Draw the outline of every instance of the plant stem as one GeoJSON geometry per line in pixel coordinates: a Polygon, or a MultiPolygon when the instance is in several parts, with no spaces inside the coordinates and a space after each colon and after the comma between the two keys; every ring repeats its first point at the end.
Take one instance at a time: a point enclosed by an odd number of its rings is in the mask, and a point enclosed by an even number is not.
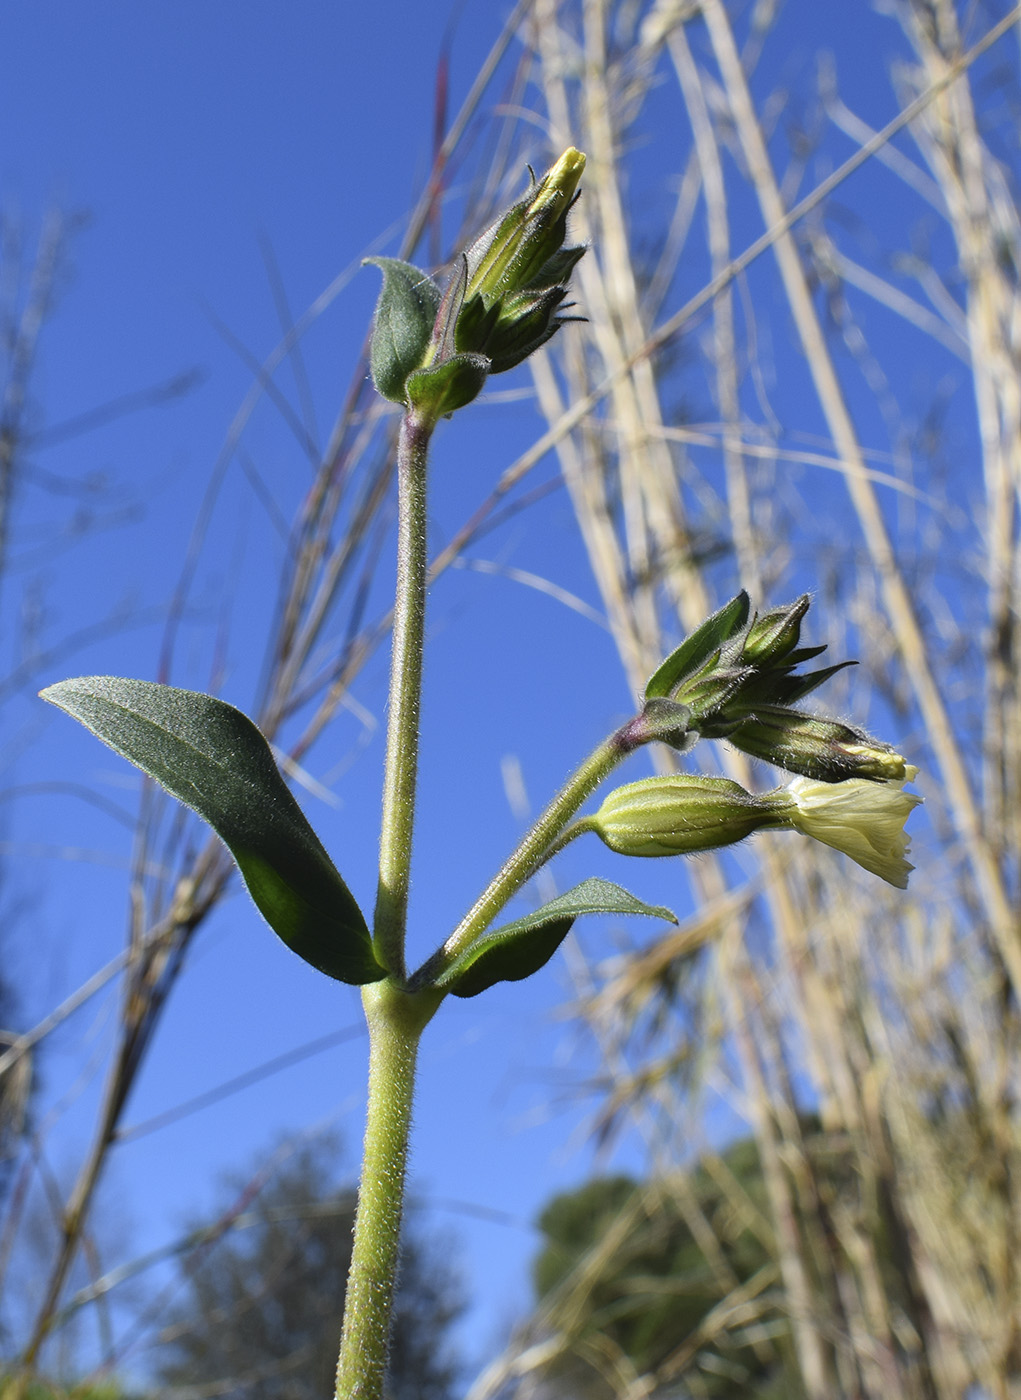
{"type": "Polygon", "coordinates": [[[362,996],[371,1039],[367,1117],[352,1257],[346,1292],[343,1327],[336,1379],[335,1400],[382,1400],[398,1254],[416,1058],[421,1033],[443,996],[430,990],[414,994],[404,993],[388,979],[363,987],[362,996]]]}
{"type": "Polygon", "coordinates": [[[412,977],[411,985],[422,985],[436,975],[489,926],[509,900],[546,860],[581,831],[566,831],[567,824],[590,794],[629,753],[648,740],[641,716],[636,716],[597,747],[575,771],[549,804],[444,944],[412,977]]]}
{"type": "Polygon", "coordinates": [[[405,974],[404,949],[417,773],[419,711],[421,690],[427,554],[426,476],[428,447],[434,424],[408,409],[401,424],[398,452],[398,555],[381,832],[379,876],[374,925],[374,942],[377,955],[393,976],[403,981],[405,974]]]}
{"type": "Polygon", "coordinates": [[[353,1246],[336,1380],[336,1400],[382,1400],[397,1266],[416,1059],[420,1033],[443,997],[433,990],[410,995],[397,985],[405,979],[405,941],[417,772],[419,721],[424,639],[427,516],[426,499],[427,452],[434,422],[409,409],[402,420],[398,450],[398,549],[378,884],[373,933],[376,955],[392,975],[361,990],[371,1040],[366,1130],[353,1246]]]}

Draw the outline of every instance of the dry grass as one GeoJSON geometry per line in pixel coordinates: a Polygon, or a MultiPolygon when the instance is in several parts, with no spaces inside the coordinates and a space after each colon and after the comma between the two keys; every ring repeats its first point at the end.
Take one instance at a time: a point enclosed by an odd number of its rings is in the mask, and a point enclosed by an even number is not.
{"type": "MultiPolygon", "coordinates": [[[[826,853],[764,841],[736,868],[703,862],[689,877],[696,913],[656,944],[590,972],[597,988],[579,1003],[612,1084],[598,1122],[642,1133],[654,1181],[703,1143],[706,1106],[722,1094],[756,1138],[768,1205],[767,1226],[786,1326],[773,1345],[790,1395],[957,1400],[974,1384],[998,1400],[1021,1395],[1021,1140],[1019,1134],[1018,742],[1019,258],[1017,172],[995,159],[985,134],[990,122],[951,0],[918,0],[895,7],[912,56],[895,75],[913,145],[877,146],[901,199],[939,215],[956,251],[945,267],[875,243],[867,265],[840,251],[823,215],[792,228],[787,213],[811,166],[797,151],[776,168],[778,104],[765,109],[751,97],[750,72],[769,41],[773,7],[761,3],[740,18],[719,0],[632,7],[595,0],[539,0],[528,36],[551,148],[574,142],[591,156],[579,227],[593,247],[578,271],[588,327],[535,366],[536,394],[555,435],[571,403],[591,408],[557,440],[557,451],[627,676],[634,687],[671,642],[739,583],[770,603],[809,586],[818,590],[816,632],[865,658],[852,700],[899,726],[923,772],[932,828],[908,899],[860,883],[826,853]],[[857,320],[858,292],[879,300],[966,363],[973,379],[978,427],[970,455],[939,483],[928,480],[895,434],[885,470],[861,441],[851,405],[860,372],[897,434],[911,415],[888,388],[897,377],[857,320]],[[827,518],[803,499],[793,423],[784,432],[764,401],[758,324],[781,300],[804,356],[804,390],[828,428],[823,454],[839,474],[827,518]],[[707,269],[718,290],[702,319],[685,324],[684,349],[713,390],[718,421],[692,428],[677,420],[678,366],[662,350],[682,259],[707,269]],[[644,145],[664,144],[664,128],[674,137],[665,187],[677,190],[676,212],[651,235],[627,204],[644,145]],[[776,271],[759,307],[733,266],[742,249],[729,210],[756,201],[776,271]],[[806,1108],[849,1156],[850,1173],[838,1183],[804,1137],[806,1108]],[[974,530],[952,525],[955,502],[978,509],[974,530]],[[726,545],[722,563],[705,545],[716,536],[726,545]]],[[[715,1330],[747,1325],[741,1289],[653,1371],[636,1376],[580,1318],[603,1269],[620,1266],[611,1247],[556,1293],[470,1396],[546,1394],[543,1378],[558,1356],[588,1357],[593,1393],[625,1397],[700,1395],[719,1355],[715,1330]]],[[[842,103],[833,82],[820,95],[823,149],[829,122],[875,149],[875,132],[842,103]]],[[[1016,33],[996,51],[1013,70],[1002,91],[1018,95],[1016,33]]],[[[705,1264],[719,1266],[710,1233],[705,1264]]]]}
{"type": "MultiPolygon", "coordinates": [[[[596,1120],[603,1136],[633,1128],[646,1146],[651,1196],[641,1197],[470,1390],[471,1400],[550,1394],[550,1366],[567,1353],[585,1359],[608,1397],[701,1396],[729,1337],[770,1315],[754,1345],[783,1368],[787,1394],[813,1400],[960,1400],[972,1385],[996,1400],[1021,1397],[1021,1145],[1018,1128],[1021,968],[1018,909],[1021,737],[1018,687],[1021,261],[1017,173],[996,158],[993,101],[978,79],[951,0],[906,0],[892,7],[909,55],[895,76],[903,115],[879,134],[844,103],[831,73],[800,102],[817,120],[790,152],[776,136],[785,98],[756,103],[749,78],[769,48],[775,5],[727,6],[720,0],[523,0],[441,151],[405,248],[416,246],[481,95],[513,35],[519,45],[502,97],[509,112],[531,101],[549,153],[576,144],[590,159],[574,232],[593,245],[575,275],[587,321],[534,360],[534,390],[549,427],[436,559],[441,570],[545,454],[555,450],[627,679],[636,691],[667,648],[739,585],[771,604],[809,587],[817,593],[813,637],[864,659],[846,705],[903,744],[923,770],[928,821],[919,875],[908,898],[876,888],[827,851],[763,836],[735,861],[689,864],[690,918],[632,955],[587,969],[579,1004],[610,1085],[596,1120]],[[769,1249],[770,1266],[740,1285],[644,1373],[587,1320],[586,1303],[604,1271],[668,1198],[688,1222],[714,1275],[726,1277],[725,1242],[703,1214],[685,1171],[697,1153],[738,1221],[769,1249]],[[906,428],[913,411],[890,387],[903,382],[861,315],[869,297],[909,323],[973,380],[978,429],[965,457],[938,476],[906,428]],[[910,246],[850,248],[822,202],[855,162],[879,161],[910,222],[924,212],[955,251],[939,265],[910,246]],[[706,1141],[706,1112],[722,1099],[755,1138],[764,1196],[755,1201],[706,1141]],[[791,329],[800,355],[806,424],[825,423],[825,442],[771,411],[767,343],[791,329]],[[652,146],[674,206],[650,226],[631,201],[652,146]],[[813,186],[835,131],[857,143],[851,163],[813,186]],[[862,384],[890,428],[886,443],[861,441],[862,384]],[[713,399],[713,422],[690,423],[676,406],[691,383],[713,399]],[[839,1145],[839,1173],[816,1140],[839,1145]],[[816,472],[832,479],[823,515],[816,472]],[[746,235],[748,207],[759,210],[754,244],[746,235]]],[[[359,385],[354,376],[294,533],[266,664],[260,723],[299,759],[321,733],[387,625],[362,625],[356,606],[390,485],[387,425],[359,385]],[[351,640],[322,660],[323,621],[350,584],[351,640]]],[[[72,1263],[88,1241],[88,1212],[128,1095],[195,933],[223,893],[230,869],[216,844],[190,855],[180,828],[153,807],[138,847],[130,947],[106,975],[124,975],[120,1036],[93,1145],[69,1200],[55,1203],[63,1234],[25,1359],[33,1361],[51,1331],[72,1263]],[[155,863],[175,874],[157,884],[143,873],[155,863]]],[[[500,195],[535,127],[508,117],[484,136],[472,219],[500,195]]],[[[1017,99],[1017,31],[997,41],[1017,99]]],[[[260,379],[258,394],[299,339],[292,329],[260,379]]],[[[756,781],[742,760],[718,754],[731,776],[756,781]]],[[[16,1182],[4,1240],[22,1224],[16,1182]]],[[[5,1057],[13,1065],[34,1043],[27,1037],[5,1057]]]]}

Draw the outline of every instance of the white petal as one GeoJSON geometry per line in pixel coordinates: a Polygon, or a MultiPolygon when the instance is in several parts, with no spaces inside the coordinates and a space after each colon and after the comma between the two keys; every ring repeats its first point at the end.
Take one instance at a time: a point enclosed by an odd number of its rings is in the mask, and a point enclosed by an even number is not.
{"type": "Polygon", "coordinates": [[[796,777],[785,789],[794,806],[788,815],[792,824],[805,834],[845,853],[865,868],[897,887],[906,888],[911,865],[905,858],[911,841],[902,829],[910,813],[922,800],[915,794],[904,792],[902,782],[873,782],[862,778],[831,784],[796,777]]]}

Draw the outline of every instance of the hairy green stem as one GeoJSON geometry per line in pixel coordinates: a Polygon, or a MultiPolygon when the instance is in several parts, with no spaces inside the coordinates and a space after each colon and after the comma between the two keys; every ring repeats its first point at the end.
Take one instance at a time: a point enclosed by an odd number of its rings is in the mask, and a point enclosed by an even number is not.
{"type": "Polygon", "coordinates": [[[336,1400],[382,1400],[397,1267],[416,1060],[420,1033],[443,997],[432,990],[410,995],[399,986],[405,979],[405,942],[416,787],[426,585],[427,457],[433,422],[409,408],[402,421],[398,449],[398,549],[378,884],[373,935],[376,954],[391,976],[363,988],[362,996],[370,1039],[368,1099],[362,1170],[336,1380],[336,1400]]]}
{"type": "Polygon", "coordinates": [[[378,959],[401,981],[405,975],[404,950],[417,774],[419,719],[423,653],[427,552],[426,480],[428,447],[434,424],[409,409],[402,420],[398,451],[398,567],[394,617],[378,885],[374,924],[374,945],[378,959]]]}
{"type": "Polygon", "coordinates": [[[417,1051],[421,1033],[443,996],[430,990],[411,995],[397,988],[389,978],[362,988],[362,997],[371,1040],[366,1130],[351,1265],[348,1279],[335,1392],[336,1400],[382,1400],[397,1266],[417,1051]]]}
{"type": "Polygon", "coordinates": [[[576,828],[568,828],[568,823],[589,795],[630,752],[649,740],[641,716],[637,716],[615,732],[587,757],[555,796],[443,945],[412,977],[410,985],[421,986],[427,983],[489,926],[511,898],[547,859],[581,831],[576,828]]]}

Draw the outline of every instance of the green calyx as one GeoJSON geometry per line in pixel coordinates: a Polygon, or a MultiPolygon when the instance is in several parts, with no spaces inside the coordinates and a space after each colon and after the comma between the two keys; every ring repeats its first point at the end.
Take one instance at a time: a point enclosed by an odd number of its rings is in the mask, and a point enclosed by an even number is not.
{"type": "Polygon", "coordinates": [[[619,787],[608,795],[595,815],[582,820],[584,828],[594,831],[613,851],[626,856],[657,857],[690,854],[714,849],[738,842],[762,826],[778,824],[773,808],[728,779],[685,774],[647,779],[619,787]]]}
{"type": "Polygon", "coordinates": [[[858,777],[878,781],[904,781],[907,767],[904,757],[889,746],[871,739],[864,731],[840,722],[821,718],[783,707],[763,705],[727,735],[729,743],[752,756],[763,759],[804,777],[832,783],[858,777]]]}
{"type": "Polygon", "coordinates": [[[453,331],[453,351],[486,355],[492,374],[512,369],[548,341],[570,317],[563,316],[571,273],[586,249],[565,246],[567,217],[585,166],[585,156],[570,147],[541,181],[533,182],[523,199],[514,205],[464,252],[445,296],[452,299],[443,328],[437,320],[437,354],[441,337],[453,331]]]}
{"type": "Polygon", "coordinates": [[[566,280],[583,249],[564,250],[567,215],[574,201],[586,162],[585,156],[572,147],[566,151],[539,182],[533,181],[524,197],[502,216],[466,250],[469,277],[466,293],[468,299],[478,294],[488,305],[531,287],[555,285],[566,280]]]}
{"type": "Polygon", "coordinates": [[[570,318],[556,314],[568,292],[567,286],[555,285],[544,288],[536,288],[493,303],[488,307],[478,294],[466,303],[457,324],[457,345],[463,350],[474,349],[489,356],[493,374],[513,368],[551,339],[559,328],[570,318]]]}
{"type": "MultiPolygon", "coordinates": [[[[794,830],[847,855],[864,868],[898,888],[906,888],[911,867],[906,857],[911,843],[904,830],[905,822],[922,798],[904,790],[904,781],[873,781],[860,777],[839,781],[817,781],[798,776],[785,787],[753,795],[731,780],[690,775],[651,778],[623,786],[609,794],[598,811],[578,824],[579,829],[595,831],[611,849],[626,856],[659,857],[698,853],[734,844],[761,828],[794,830]]],[[[903,778],[912,779],[917,771],[907,765],[903,778]]]]}
{"type": "Polygon", "coordinates": [[[660,739],[683,751],[695,737],[723,739],[744,752],[802,776],[832,783],[858,777],[876,781],[903,780],[906,762],[900,754],[856,727],[808,714],[795,707],[801,699],[853,661],[847,661],[801,673],[797,668],[825,652],[825,646],[799,647],[800,628],[811,602],[807,595],[751,619],[748,596],[742,591],[704,622],[659,667],[647,684],[643,740],[660,739]],[[671,734],[669,722],[660,711],[666,703],[686,709],[689,718],[671,734]]]}

